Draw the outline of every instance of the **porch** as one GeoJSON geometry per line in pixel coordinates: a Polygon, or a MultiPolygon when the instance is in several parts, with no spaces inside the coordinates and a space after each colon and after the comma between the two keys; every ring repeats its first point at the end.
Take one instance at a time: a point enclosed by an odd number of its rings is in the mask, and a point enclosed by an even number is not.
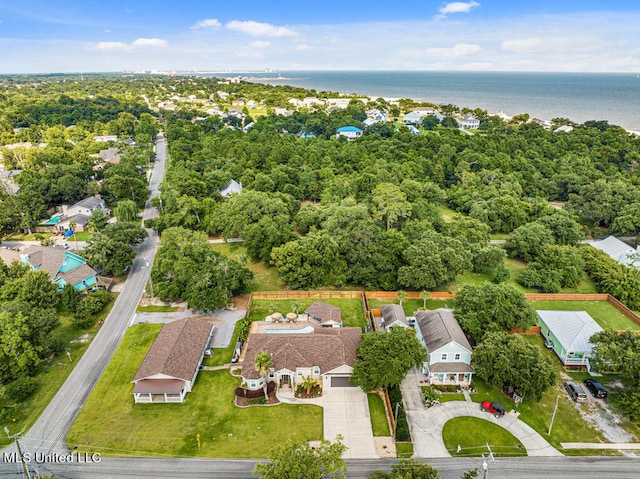
{"type": "Polygon", "coordinates": [[[426,376],[426,380],[425,385],[454,385],[462,387],[468,387],[471,383],[475,370],[468,364],[460,362],[440,362],[442,363],[425,364],[422,375],[426,376]]]}
{"type": "Polygon", "coordinates": [[[184,381],[177,380],[157,379],[148,379],[139,381],[135,384],[133,392],[135,403],[182,403],[187,392],[184,381]]]}

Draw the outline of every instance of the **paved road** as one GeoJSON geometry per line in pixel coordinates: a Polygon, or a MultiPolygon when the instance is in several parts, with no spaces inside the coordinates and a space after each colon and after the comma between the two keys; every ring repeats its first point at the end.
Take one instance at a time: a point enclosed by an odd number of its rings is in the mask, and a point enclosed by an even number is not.
{"type": "MultiPolygon", "coordinates": [[[[150,270],[146,266],[147,262],[152,263],[157,246],[157,238],[152,230],[147,230],[149,237],[136,248],[137,254],[124,287],[118,297],[110,313],[91,344],[63,385],[36,422],[22,440],[23,447],[27,452],[67,453],[65,438],[69,428],[103,372],[118,346],[134,314],[148,280],[150,270]]],[[[151,198],[159,193],[158,187],[162,179],[166,154],[166,146],[163,138],[159,136],[156,150],[157,158],[150,184],[151,198]]],[[[157,216],[158,212],[148,200],[143,215],[145,219],[157,216]]]]}
{"type": "MultiPolygon", "coordinates": [[[[43,464],[38,467],[41,472],[56,473],[56,477],[81,479],[88,478],[132,478],[161,479],[186,477],[195,478],[238,479],[249,478],[256,461],[250,460],[235,460],[156,458],[102,458],[99,463],[43,464]]],[[[498,458],[495,463],[488,464],[487,477],[491,479],[530,479],[534,478],[555,479],[573,479],[577,477],[594,477],[610,479],[638,479],[638,459],[623,457],[571,457],[549,458],[522,457],[520,458],[498,458]]],[[[444,479],[459,479],[463,472],[474,468],[479,470],[479,477],[482,477],[482,458],[450,458],[448,459],[432,459],[425,461],[436,468],[444,479]]],[[[346,460],[348,469],[347,477],[361,479],[368,478],[372,470],[388,471],[395,460],[379,459],[346,460]]],[[[14,463],[0,463],[0,477],[22,477],[19,471],[19,465],[14,463]]]]}

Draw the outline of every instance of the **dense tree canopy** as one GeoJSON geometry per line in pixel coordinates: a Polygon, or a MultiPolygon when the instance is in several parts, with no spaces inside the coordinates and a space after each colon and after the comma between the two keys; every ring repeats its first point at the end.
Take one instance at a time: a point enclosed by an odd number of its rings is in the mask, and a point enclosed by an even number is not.
{"type": "Polygon", "coordinates": [[[363,335],[361,343],[357,351],[357,359],[353,369],[352,382],[367,392],[376,389],[399,385],[406,374],[412,367],[421,364],[426,358],[426,352],[412,329],[393,328],[389,331],[371,332],[363,335]]]}

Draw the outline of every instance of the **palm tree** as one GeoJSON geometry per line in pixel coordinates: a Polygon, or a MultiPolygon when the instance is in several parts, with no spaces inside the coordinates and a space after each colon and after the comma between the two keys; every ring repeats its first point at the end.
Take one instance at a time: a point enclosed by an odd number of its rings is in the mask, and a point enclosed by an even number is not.
{"type": "Polygon", "coordinates": [[[400,306],[402,306],[403,301],[407,298],[407,294],[405,291],[401,290],[397,292],[397,296],[399,301],[400,306]]]}
{"type": "Polygon", "coordinates": [[[305,391],[307,395],[309,395],[312,388],[316,385],[316,381],[309,375],[304,377],[303,376],[303,380],[301,384],[302,387],[305,391]]]}
{"type": "Polygon", "coordinates": [[[296,300],[292,302],[292,307],[293,311],[298,315],[301,308],[301,304],[300,301],[296,300]]]}
{"type": "Polygon", "coordinates": [[[427,310],[426,309],[426,302],[430,297],[430,292],[426,290],[424,290],[420,292],[420,298],[423,299],[423,309],[427,310]]]}
{"type": "Polygon", "coordinates": [[[263,379],[263,388],[265,399],[269,398],[268,397],[267,388],[267,374],[270,368],[273,364],[271,354],[266,351],[262,351],[255,356],[255,367],[258,372],[263,379]]]}
{"type": "Polygon", "coordinates": [[[73,220],[72,219],[69,223],[69,228],[72,230],[75,242],[76,249],[76,253],[78,251],[78,247],[76,234],[75,232],[76,222],[73,220]]]}

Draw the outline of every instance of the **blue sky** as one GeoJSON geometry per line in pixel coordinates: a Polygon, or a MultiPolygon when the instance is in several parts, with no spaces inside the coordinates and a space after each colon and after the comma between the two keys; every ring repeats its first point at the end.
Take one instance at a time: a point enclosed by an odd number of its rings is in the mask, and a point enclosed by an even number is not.
{"type": "Polygon", "coordinates": [[[0,73],[16,73],[142,70],[196,70],[201,71],[278,69],[283,70],[418,70],[640,72],[640,3],[634,1],[514,0],[472,0],[444,2],[430,0],[385,2],[360,0],[308,2],[283,0],[192,1],[140,0],[121,1],[0,0],[0,47],[3,51],[0,73]]]}

